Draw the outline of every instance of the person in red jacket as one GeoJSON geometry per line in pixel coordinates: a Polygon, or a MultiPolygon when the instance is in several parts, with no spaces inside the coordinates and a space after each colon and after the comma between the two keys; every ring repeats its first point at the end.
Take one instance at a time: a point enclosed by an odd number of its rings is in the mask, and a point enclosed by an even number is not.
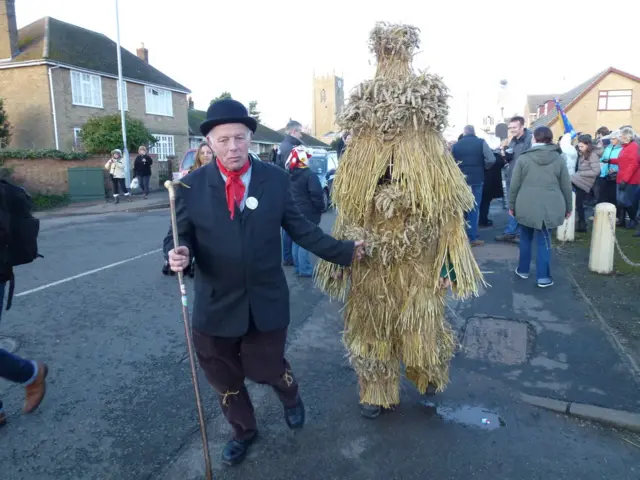
{"type": "Polygon", "coordinates": [[[617,159],[612,159],[610,163],[619,165],[619,171],[617,177],[617,186],[618,220],[619,226],[625,227],[626,213],[631,221],[627,224],[628,228],[635,228],[637,225],[638,201],[638,193],[640,190],[640,158],[639,145],[634,140],[635,134],[633,129],[627,127],[620,130],[620,142],[622,145],[622,149],[617,159]]]}

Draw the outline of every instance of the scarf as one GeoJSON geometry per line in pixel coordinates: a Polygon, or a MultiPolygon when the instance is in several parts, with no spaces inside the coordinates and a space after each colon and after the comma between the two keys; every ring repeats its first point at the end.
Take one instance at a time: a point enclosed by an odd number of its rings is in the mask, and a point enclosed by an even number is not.
{"type": "Polygon", "coordinates": [[[233,220],[235,213],[235,205],[239,207],[244,196],[246,188],[241,178],[249,169],[251,166],[251,162],[247,161],[245,165],[238,171],[228,171],[216,157],[217,165],[222,175],[226,176],[225,190],[227,203],[230,214],[230,218],[233,220]]]}

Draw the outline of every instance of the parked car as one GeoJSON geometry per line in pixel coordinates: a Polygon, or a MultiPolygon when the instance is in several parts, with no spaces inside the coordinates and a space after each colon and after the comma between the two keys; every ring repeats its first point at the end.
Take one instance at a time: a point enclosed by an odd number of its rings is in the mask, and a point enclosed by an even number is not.
{"type": "Polygon", "coordinates": [[[327,175],[332,169],[334,173],[337,167],[337,155],[333,152],[329,152],[323,149],[311,149],[311,157],[309,161],[309,168],[317,174],[324,192],[324,202],[325,206],[324,211],[327,211],[330,207],[330,200],[331,186],[333,182],[333,176],[327,175]],[[329,182],[329,178],[331,178],[330,183],[329,182]]]}
{"type": "Polygon", "coordinates": [[[326,178],[329,195],[329,199],[331,198],[333,183],[337,169],[339,160],[338,159],[337,152],[331,150],[328,154],[328,170],[326,174],[326,178]]]}
{"type": "MultiPolygon", "coordinates": [[[[189,149],[185,154],[180,164],[178,172],[173,172],[173,180],[179,180],[183,177],[188,174],[190,170],[193,166],[195,162],[195,156],[198,149],[189,149]]],[[[249,152],[252,159],[256,161],[261,161],[258,155],[254,154],[253,152],[249,152]]]]}

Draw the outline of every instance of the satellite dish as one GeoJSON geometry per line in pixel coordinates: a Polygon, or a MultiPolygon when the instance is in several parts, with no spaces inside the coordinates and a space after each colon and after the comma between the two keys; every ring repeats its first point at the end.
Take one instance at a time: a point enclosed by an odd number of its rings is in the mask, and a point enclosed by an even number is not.
{"type": "Polygon", "coordinates": [[[500,140],[504,140],[508,138],[508,127],[506,123],[500,123],[496,125],[495,130],[495,134],[500,140]]]}

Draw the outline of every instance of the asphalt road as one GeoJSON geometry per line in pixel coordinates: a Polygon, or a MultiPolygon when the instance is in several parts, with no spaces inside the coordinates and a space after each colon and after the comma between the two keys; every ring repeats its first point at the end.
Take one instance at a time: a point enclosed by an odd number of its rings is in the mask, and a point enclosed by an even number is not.
{"type": "MultiPolygon", "coordinates": [[[[43,220],[40,244],[44,258],[19,269],[13,310],[3,313],[0,334],[16,341],[20,355],[44,360],[51,366],[48,394],[39,412],[30,416],[21,416],[22,388],[0,380],[0,391],[10,423],[0,431],[0,479],[7,480],[90,479],[202,479],[199,437],[185,345],[176,280],[160,275],[162,256],[158,250],[168,226],[167,210],[144,213],[43,220]]],[[[619,433],[522,405],[511,385],[476,368],[472,363],[454,361],[452,386],[437,398],[437,413],[407,385],[400,410],[371,423],[358,416],[356,381],[345,360],[340,340],[339,306],[328,302],[307,280],[290,277],[292,322],[288,355],[300,380],[310,415],[307,428],[295,436],[285,428],[280,406],[267,388],[251,386],[263,435],[244,465],[234,470],[219,470],[218,454],[230,430],[220,417],[217,403],[202,376],[201,381],[217,478],[296,479],[509,479],[639,479],[640,450],[624,441],[619,433]]]]}

